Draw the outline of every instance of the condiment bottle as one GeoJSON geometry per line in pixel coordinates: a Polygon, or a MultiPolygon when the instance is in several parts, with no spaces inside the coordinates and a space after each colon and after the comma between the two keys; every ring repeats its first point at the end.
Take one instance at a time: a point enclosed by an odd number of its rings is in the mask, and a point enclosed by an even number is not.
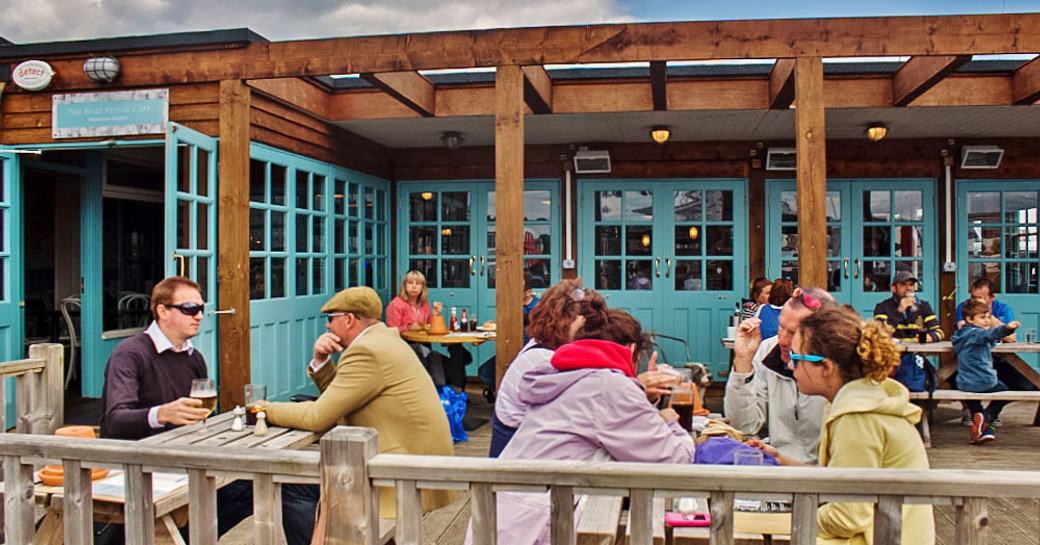
{"type": "Polygon", "coordinates": [[[266,422],[266,414],[263,410],[257,413],[257,423],[254,430],[254,435],[259,436],[267,435],[268,429],[266,422]]]}

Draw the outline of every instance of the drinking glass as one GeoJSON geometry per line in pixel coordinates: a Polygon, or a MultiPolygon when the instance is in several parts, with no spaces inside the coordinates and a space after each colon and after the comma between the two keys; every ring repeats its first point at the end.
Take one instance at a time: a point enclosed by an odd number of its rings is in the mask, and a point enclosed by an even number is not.
{"type": "Polygon", "coordinates": [[[256,403],[259,401],[266,401],[266,385],[260,384],[248,384],[244,386],[244,401],[246,408],[247,425],[256,425],[256,413],[260,411],[261,407],[256,403]]]}
{"type": "Polygon", "coordinates": [[[1024,335],[1024,342],[1028,344],[1035,344],[1037,341],[1037,333],[1035,329],[1026,329],[1024,335]]]}
{"type": "Polygon", "coordinates": [[[757,466],[763,465],[764,459],[762,451],[745,449],[741,449],[734,452],[734,465],[757,466]]]}
{"type": "Polygon", "coordinates": [[[202,407],[209,411],[202,421],[199,431],[203,432],[207,431],[206,424],[206,419],[215,409],[217,402],[217,397],[214,380],[208,379],[194,379],[192,382],[189,397],[202,400],[202,407]]]}
{"type": "Polygon", "coordinates": [[[694,395],[692,382],[682,382],[672,387],[671,392],[671,408],[678,413],[680,426],[688,432],[692,432],[692,424],[694,395]]]}

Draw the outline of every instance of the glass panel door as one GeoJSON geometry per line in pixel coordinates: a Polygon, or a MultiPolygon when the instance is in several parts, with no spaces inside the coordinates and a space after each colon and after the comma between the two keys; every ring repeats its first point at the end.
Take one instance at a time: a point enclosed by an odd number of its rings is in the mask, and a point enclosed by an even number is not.
{"type": "Polygon", "coordinates": [[[187,276],[199,283],[205,303],[204,319],[198,335],[192,343],[205,357],[210,377],[218,378],[217,318],[213,313],[217,308],[216,241],[217,140],[177,124],[171,124],[166,143],[166,274],[187,276]]]}
{"type": "MultiPolygon", "coordinates": [[[[25,358],[23,331],[24,318],[20,303],[23,297],[22,279],[23,275],[22,251],[21,200],[20,196],[21,184],[21,175],[18,155],[0,152],[0,361],[10,361],[25,358]]],[[[7,422],[12,422],[14,417],[14,396],[8,396],[5,411],[7,422]]],[[[0,387],[12,386],[6,391],[13,392],[13,378],[0,387]]]]}

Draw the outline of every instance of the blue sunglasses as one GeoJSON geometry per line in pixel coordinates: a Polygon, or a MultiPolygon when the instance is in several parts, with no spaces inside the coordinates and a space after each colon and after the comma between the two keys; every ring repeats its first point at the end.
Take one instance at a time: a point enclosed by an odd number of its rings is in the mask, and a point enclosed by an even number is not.
{"type": "Polygon", "coordinates": [[[812,354],[799,354],[792,351],[789,354],[791,362],[793,368],[797,366],[797,362],[802,361],[813,363],[819,363],[825,360],[825,357],[823,356],[812,354]]]}

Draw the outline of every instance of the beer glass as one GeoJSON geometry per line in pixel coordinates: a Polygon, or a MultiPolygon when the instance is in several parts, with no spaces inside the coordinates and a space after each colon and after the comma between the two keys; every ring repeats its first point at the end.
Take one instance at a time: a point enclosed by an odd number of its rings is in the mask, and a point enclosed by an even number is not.
{"type": "Polygon", "coordinates": [[[693,414],[694,394],[693,390],[694,386],[692,382],[687,381],[678,384],[672,387],[671,392],[671,408],[678,413],[680,426],[688,432],[692,432],[692,420],[693,414]]]}
{"type": "Polygon", "coordinates": [[[206,419],[215,409],[217,402],[217,395],[213,379],[194,379],[192,382],[189,397],[202,400],[202,407],[209,411],[202,421],[199,431],[203,432],[207,431],[206,424],[206,419]]]}
{"type": "Polygon", "coordinates": [[[734,451],[734,465],[748,465],[761,466],[764,462],[763,452],[759,450],[754,450],[743,449],[734,451]]]}
{"type": "Polygon", "coordinates": [[[263,409],[256,403],[259,401],[266,401],[266,385],[260,384],[248,384],[244,386],[244,401],[246,408],[247,425],[256,425],[256,413],[263,409]]]}

